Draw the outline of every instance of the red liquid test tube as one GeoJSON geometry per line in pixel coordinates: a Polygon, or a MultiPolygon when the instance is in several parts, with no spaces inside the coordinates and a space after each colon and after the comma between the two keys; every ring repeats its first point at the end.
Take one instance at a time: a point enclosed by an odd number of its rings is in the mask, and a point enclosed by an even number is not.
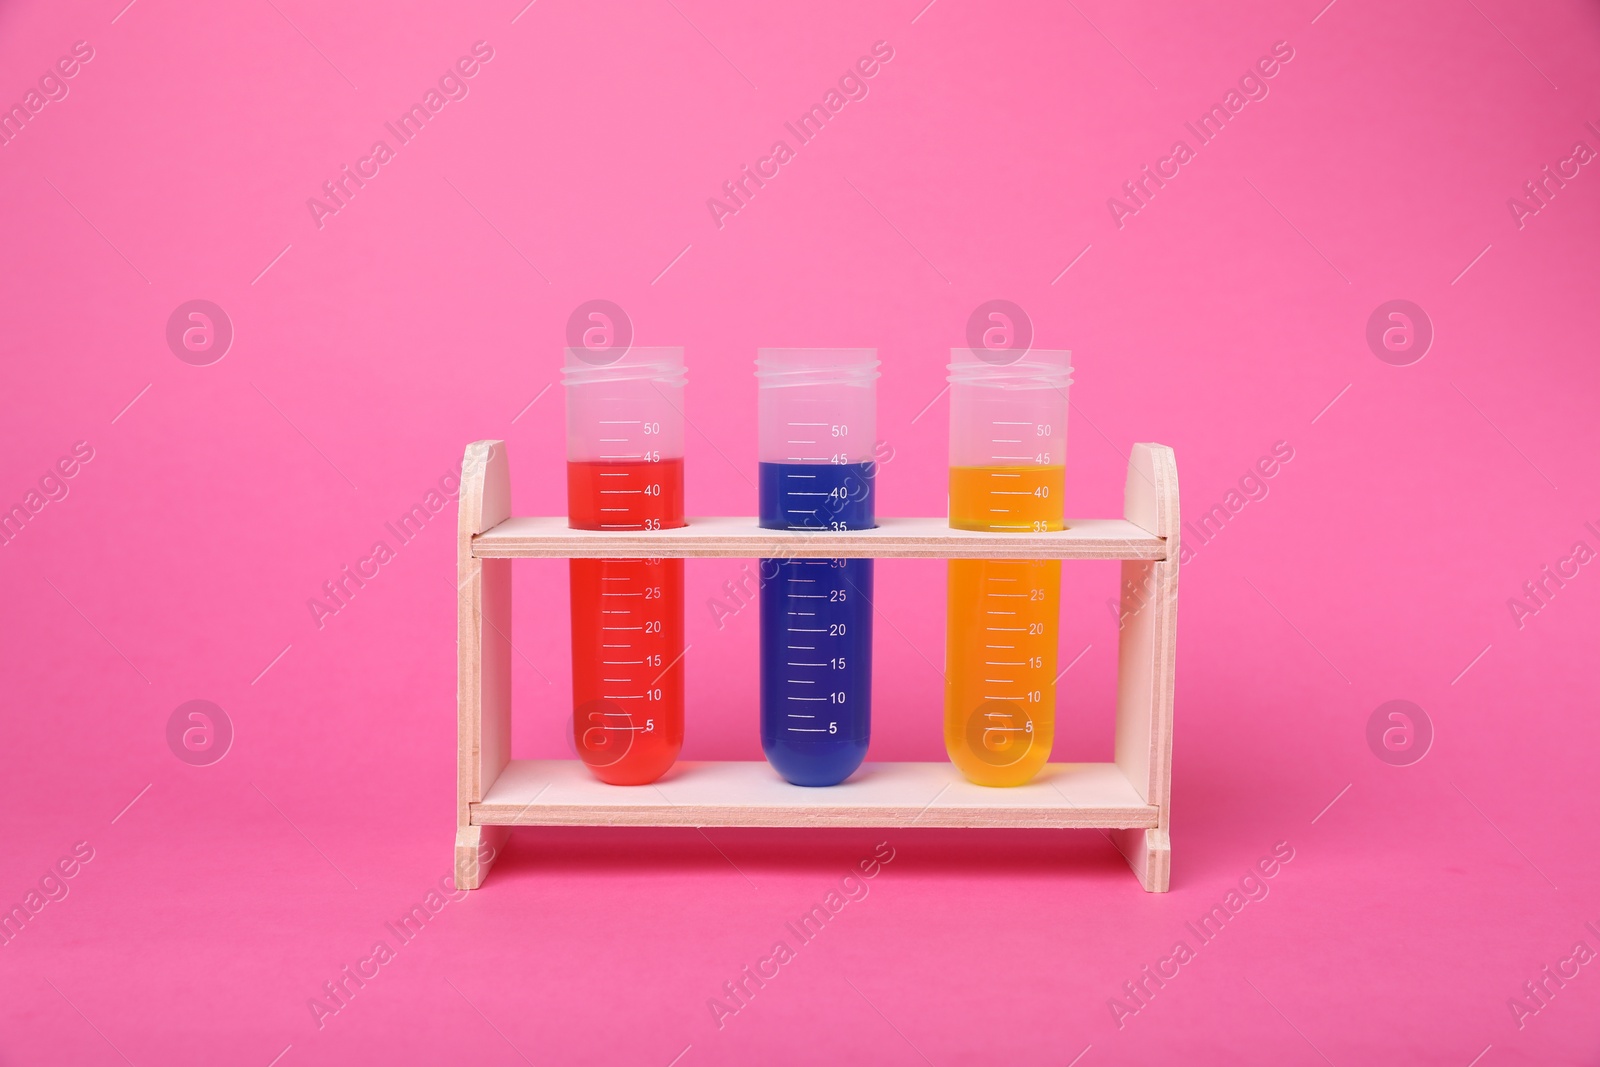
{"type": "MultiPolygon", "coordinates": [[[[569,561],[575,750],[593,774],[609,784],[636,785],[654,782],[674,764],[683,742],[684,567],[682,558],[575,558],[569,561]]],[[[574,529],[632,531],[668,529],[684,526],[683,493],[682,349],[633,347],[621,355],[569,348],[563,373],[567,401],[569,526],[574,529]]]]}

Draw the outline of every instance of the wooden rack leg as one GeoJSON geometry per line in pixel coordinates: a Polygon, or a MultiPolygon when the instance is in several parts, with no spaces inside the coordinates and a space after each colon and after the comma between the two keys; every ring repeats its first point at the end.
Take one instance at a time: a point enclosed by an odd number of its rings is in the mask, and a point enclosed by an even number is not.
{"type": "Polygon", "coordinates": [[[466,890],[479,888],[493,863],[505,846],[510,828],[502,826],[465,826],[458,828],[456,837],[454,877],[456,888],[466,890]]]}
{"type": "Polygon", "coordinates": [[[1170,839],[1166,828],[1143,829],[1111,829],[1107,831],[1114,844],[1122,854],[1146,891],[1161,893],[1167,892],[1170,885],[1170,839]]]}
{"type": "Polygon", "coordinates": [[[471,805],[480,802],[510,759],[511,684],[510,637],[512,620],[510,559],[476,559],[472,554],[472,538],[510,517],[509,473],[504,441],[478,441],[467,447],[462,467],[458,532],[458,822],[455,846],[455,883],[458,889],[478,889],[506,840],[506,828],[477,826],[471,824],[471,805]]]}
{"type": "Polygon", "coordinates": [[[1121,572],[1118,697],[1115,755],[1117,764],[1143,799],[1160,810],[1155,828],[1111,830],[1112,839],[1148,892],[1166,892],[1170,883],[1170,848],[1169,827],[1179,541],[1178,487],[1175,460],[1170,447],[1137,443],[1131,453],[1125,493],[1125,518],[1167,542],[1167,557],[1160,561],[1124,561],[1121,572]]]}

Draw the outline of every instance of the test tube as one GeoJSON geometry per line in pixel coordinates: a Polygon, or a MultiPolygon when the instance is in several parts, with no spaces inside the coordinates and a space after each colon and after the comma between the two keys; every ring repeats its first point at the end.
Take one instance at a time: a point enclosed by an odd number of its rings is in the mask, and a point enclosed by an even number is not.
{"type": "MultiPolygon", "coordinates": [[[[581,759],[598,779],[616,785],[646,784],[662,776],[675,762],[683,741],[684,568],[682,558],[593,558],[569,560],[570,580],[574,744],[581,759]]],[[[589,350],[568,349],[563,370],[567,415],[567,476],[569,527],[586,530],[658,530],[684,526],[682,397],[685,378],[681,348],[633,348],[604,362],[589,350]]]]}
{"type": "MultiPolygon", "coordinates": [[[[786,781],[803,786],[829,786],[844,781],[862,764],[870,738],[873,561],[869,559],[761,559],[760,621],[761,741],[768,762],[786,781]]],[[[875,385],[879,363],[874,349],[763,349],[758,352],[759,520],[762,528],[788,530],[854,530],[875,527],[875,385]]]]}
{"type": "MultiPolygon", "coordinates": [[[[947,615],[945,741],[952,763],[973,783],[991,786],[1019,785],[1029,781],[1048,760],[1053,743],[1059,616],[1060,560],[950,560],[947,565],[947,615]]],[[[1063,497],[1068,395],[1071,379],[1070,351],[1029,350],[1009,364],[990,360],[1002,354],[954,348],[949,376],[951,403],[949,494],[950,525],[957,529],[1005,532],[1037,532],[1063,529],[1063,497]]]]}

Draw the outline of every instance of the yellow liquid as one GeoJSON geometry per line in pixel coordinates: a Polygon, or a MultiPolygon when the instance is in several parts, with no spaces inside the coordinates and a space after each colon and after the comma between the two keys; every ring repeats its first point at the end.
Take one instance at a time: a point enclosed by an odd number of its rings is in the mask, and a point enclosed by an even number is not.
{"type": "MultiPolygon", "coordinates": [[[[950,560],[948,566],[945,738],[950,759],[968,780],[980,785],[1009,786],[1028,782],[1048,760],[1053,742],[1059,611],[1060,565],[1059,560],[950,560]]],[[[1064,467],[959,467],[950,469],[950,525],[959,529],[1026,532],[1062,529],[1064,467]]]]}

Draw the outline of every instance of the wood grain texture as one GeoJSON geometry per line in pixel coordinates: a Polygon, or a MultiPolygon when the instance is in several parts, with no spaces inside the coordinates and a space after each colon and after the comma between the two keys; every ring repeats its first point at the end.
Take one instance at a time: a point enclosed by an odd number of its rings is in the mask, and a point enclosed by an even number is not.
{"type": "Polygon", "coordinates": [[[461,474],[458,531],[458,790],[458,827],[470,826],[470,805],[479,801],[510,758],[511,665],[510,660],[511,604],[510,563],[506,560],[481,560],[472,555],[472,539],[477,534],[504,521],[510,512],[509,472],[505,446],[501,441],[478,441],[466,447],[461,474]]]}
{"type": "Polygon", "coordinates": [[[1115,764],[1049,764],[1027,785],[1007,789],[971,785],[949,762],[865,764],[847,783],[825,788],[806,788],[785,783],[766,762],[681,762],[655,785],[622,787],[599,783],[578,760],[515,760],[500,774],[483,802],[472,807],[473,822],[482,825],[578,825],[790,827],[823,826],[880,827],[1154,827],[1158,810],[1143,802],[1115,764]]]}
{"type": "Polygon", "coordinates": [[[736,517],[691,518],[683,528],[653,531],[583,531],[568,529],[565,517],[515,517],[474,538],[472,552],[477,558],[543,557],[578,558],[591,557],[874,558],[1109,559],[1157,560],[1166,558],[1168,542],[1127,519],[1071,519],[1067,530],[1045,533],[999,533],[951,530],[946,518],[881,518],[877,529],[860,531],[781,531],[760,529],[754,518],[736,517]]]}

